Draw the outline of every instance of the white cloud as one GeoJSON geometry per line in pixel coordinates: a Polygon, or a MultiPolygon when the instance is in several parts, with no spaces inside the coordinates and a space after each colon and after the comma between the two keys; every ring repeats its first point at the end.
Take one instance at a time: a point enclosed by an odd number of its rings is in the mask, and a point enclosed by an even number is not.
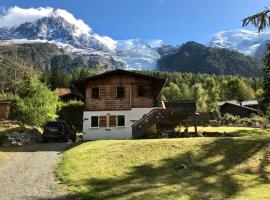
{"type": "Polygon", "coordinates": [[[0,16],[0,27],[9,27],[7,28],[19,26],[21,24],[27,22],[33,22],[43,17],[49,16],[54,14],[60,16],[64,18],[70,23],[74,24],[78,29],[77,32],[78,34],[82,33],[87,34],[91,32],[91,28],[80,19],[76,19],[72,14],[65,10],[59,9],[54,9],[50,7],[28,8],[26,9],[15,6],[8,9],[9,10],[4,10],[2,16],[0,16]]]}

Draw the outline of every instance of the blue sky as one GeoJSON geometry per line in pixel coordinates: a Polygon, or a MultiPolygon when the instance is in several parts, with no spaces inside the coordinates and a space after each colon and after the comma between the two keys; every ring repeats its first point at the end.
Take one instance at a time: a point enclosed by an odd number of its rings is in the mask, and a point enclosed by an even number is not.
{"type": "MultiPolygon", "coordinates": [[[[270,0],[0,0],[1,9],[7,9],[12,6],[18,6],[23,8],[36,7],[51,7],[64,9],[72,13],[76,18],[80,18],[92,28],[94,32],[103,35],[107,35],[117,40],[122,39],[138,38],[145,39],[162,39],[171,44],[178,44],[192,40],[203,43],[206,43],[214,33],[221,31],[241,28],[241,20],[245,17],[261,10],[266,6],[270,6],[270,0]]],[[[252,30],[252,26],[248,28],[252,30]]]]}

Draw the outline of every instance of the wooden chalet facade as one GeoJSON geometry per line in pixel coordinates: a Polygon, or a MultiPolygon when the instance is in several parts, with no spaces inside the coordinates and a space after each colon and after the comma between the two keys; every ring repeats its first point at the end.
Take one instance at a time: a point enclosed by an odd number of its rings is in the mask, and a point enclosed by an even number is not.
{"type": "Polygon", "coordinates": [[[148,76],[133,72],[118,69],[118,70],[111,71],[88,78],[82,81],[76,82],[75,85],[85,97],[85,106],[83,126],[83,130],[85,134],[84,138],[87,140],[110,139],[130,139],[143,137],[142,135],[158,123],[157,118],[166,111],[165,105],[160,105],[160,93],[167,80],[154,77],[148,76]]]}

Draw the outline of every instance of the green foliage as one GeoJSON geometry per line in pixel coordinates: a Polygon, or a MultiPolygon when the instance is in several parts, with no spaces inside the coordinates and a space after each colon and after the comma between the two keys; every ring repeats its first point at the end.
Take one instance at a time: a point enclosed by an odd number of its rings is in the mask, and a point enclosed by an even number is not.
{"type": "Polygon", "coordinates": [[[270,22],[270,18],[269,13],[270,13],[270,9],[267,8],[261,12],[257,13],[254,15],[248,17],[243,20],[243,26],[246,26],[250,24],[254,25],[258,30],[260,32],[269,27],[270,22]]]}
{"type": "Polygon", "coordinates": [[[188,42],[185,44],[181,45],[175,54],[168,55],[161,58],[158,63],[159,69],[163,71],[177,71],[181,72],[204,73],[215,74],[222,75],[220,74],[233,75],[240,75],[250,77],[262,76],[262,63],[258,60],[240,53],[226,49],[207,47],[203,45],[199,44],[195,42],[188,42]]]}
{"type": "Polygon", "coordinates": [[[226,85],[224,91],[225,91],[225,95],[227,99],[235,99],[239,101],[250,100],[250,99],[254,99],[255,97],[253,89],[242,80],[238,78],[234,78],[230,80],[229,80],[226,85]]]}
{"type": "Polygon", "coordinates": [[[4,144],[7,138],[8,137],[4,134],[0,134],[0,146],[4,144]]]}
{"type": "Polygon", "coordinates": [[[206,112],[207,110],[207,106],[206,102],[207,98],[208,98],[206,93],[201,84],[199,83],[195,84],[192,88],[193,93],[193,97],[197,104],[197,111],[200,112],[206,112]]]}
{"type": "Polygon", "coordinates": [[[60,104],[58,108],[58,112],[57,113],[59,117],[58,120],[65,121],[66,121],[70,124],[76,127],[76,130],[81,131],[82,131],[83,120],[82,122],[83,117],[84,103],[80,101],[71,101],[69,102],[60,104]]]}
{"type": "Polygon", "coordinates": [[[213,77],[208,77],[206,80],[205,88],[208,88],[208,97],[206,101],[207,107],[208,107],[208,111],[212,113],[217,117],[219,117],[219,109],[218,102],[220,98],[220,90],[215,81],[213,77]]]}
{"type": "Polygon", "coordinates": [[[167,84],[163,91],[161,96],[163,100],[171,100],[192,99],[196,99],[198,111],[202,112],[209,111],[213,113],[217,118],[219,117],[218,106],[217,102],[235,99],[255,99],[255,89],[259,92],[258,88],[262,88],[262,78],[245,78],[237,76],[219,76],[207,74],[196,74],[188,73],[172,72],[150,71],[137,71],[135,72],[140,73],[165,79],[168,79],[167,84]]]}
{"type": "Polygon", "coordinates": [[[241,121],[241,120],[240,116],[237,116],[226,113],[221,119],[222,122],[226,124],[236,123],[240,123],[241,121]]]}
{"type": "Polygon", "coordinates": [[[266,111],[266,116],[270,121],[270,106],[269,106],[266,111]]]}
{"type": "Polygon", "coordinates": [[[264,60],[265,64],[265,66],[264,70],[265,74],[263,84],[263,92],[264,90],[262,101],[262,105],[264,110],[266,110],[270,105],[270,46],[268,46],[268,51],[266,55],[264,60]]]}
{"type": "Polygon", "coordinates": [[[49,77],[51,87],[53,90],[57,88],[67,88],[69,85],[71,79],[62,69],[60,65],[61,64],[57,64],[52,70],[50,75],[50,79],[49,77]]]}
{"type": "Polygon", "coordinates": [[[47,121],[54,120],[57,118],[56,112],[58,101],[58,95],[54,92],[50,91],[48,87],[44,84],[39,81],[36,77],[33,77],[29,84],[23,88],[19,92],[19,97],[16,101],[13,106],[12,113],[13,118],[26,124],[40,126],[47,122],[47,121]]]}

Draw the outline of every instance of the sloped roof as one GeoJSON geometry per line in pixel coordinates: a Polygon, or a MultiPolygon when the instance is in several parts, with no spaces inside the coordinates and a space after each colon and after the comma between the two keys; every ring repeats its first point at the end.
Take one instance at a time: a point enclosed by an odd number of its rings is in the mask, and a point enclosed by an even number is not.
{"type": "Polygon", "coordinates": [[[164,86],[167,80],[151,76],[145,75],[138,73],[130,71],[120,69],[116,69],[116,70],[109,71],[104,73],[89,77],[83,80],[81,80],[73,82],[74,86],[83,94],[84,94],[85,88],[86,83],[93,80],[102,79],[104,78],[115,74],[120,75],[126,75],[138,78],[140,78],[153,81],[155,84],[155,86],[159,88],[159,93],[155,95],[157,99],[159,97],[161,90],[164,86]]]}
{"type": "Polygon", "coordinates": [[[56,90],[55,91],[59,94],[57,95],[61,96],[71,93],[71,90],[68,88],[56,88],[56,90]]]}
{"type": "Polygon", "coordinates": [[[239,102],[236,100],[230,100],[228,101],[223,101],[218,103],[219,106],[221,106],[225,104],[225,103],[229,103],[238,105],[249,106],[254,105],[258,105],[258,101],[256,100],[250,100],[239,102]]]}
{"type": "Polygon", "coordinates": [[[227,102],[225,103],[220,107],[222,107],[226,106],[231,105],[235,106],[240,107],[247,110],[258,113],[262,113],[262,111],[252,108],[244,106],[239,105],[241,104],[236,104],[227,102]]]}

